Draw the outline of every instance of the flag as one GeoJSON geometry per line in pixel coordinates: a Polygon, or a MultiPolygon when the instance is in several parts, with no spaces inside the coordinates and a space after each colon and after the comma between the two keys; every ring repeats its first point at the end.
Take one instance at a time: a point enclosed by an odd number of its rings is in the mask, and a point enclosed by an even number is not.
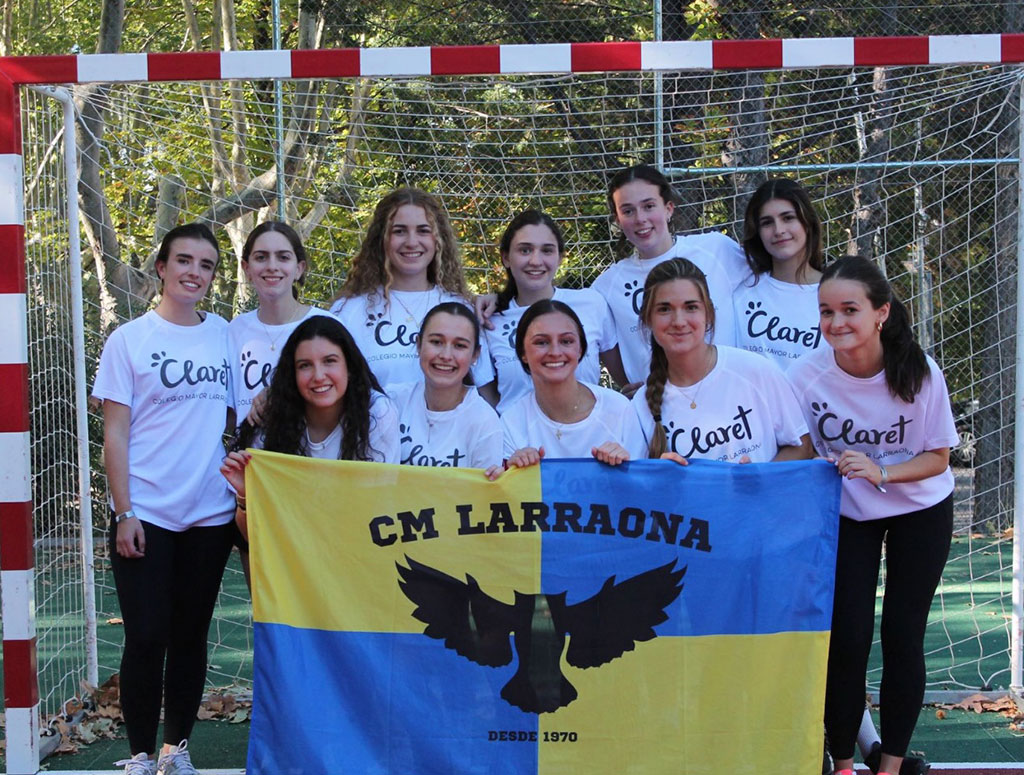
{"type": "Polygon", "coordinates": [[[814,772],[821,762],[824,682],[832,601],[840,480],[833,466],[823,461],[739,465],[698,461],[684,467],[668,461],[635,461],[614,468],[589,460],[548,460],[488,482],[481,471],[318,460],[256,451],[247,469],[254,617],[254,701],[247,770],[251,774],[456,775],[510,773],[628,775],[814,772]]]}

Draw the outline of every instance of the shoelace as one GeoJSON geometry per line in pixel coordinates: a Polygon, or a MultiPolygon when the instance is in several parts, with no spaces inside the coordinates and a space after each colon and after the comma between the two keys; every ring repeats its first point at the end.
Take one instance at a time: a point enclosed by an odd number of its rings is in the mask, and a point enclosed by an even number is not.
{"type": "Polygon", "coordinates": [[[183,743],[177,751],[165,754],[160,757],[160,763],[165,765],[170,764],[177,768],[174,775],[198,775],[198,771],[192,765],[186,743],[183,743]]]}
{"type": "Polygon", "coordinates": [[[123,766],[127,767],[125,775],[151,775],[155,770],[155,761],[149,758],[140,760],[133,757],[117,761],[113,764],[117,767],[123,766]]]}

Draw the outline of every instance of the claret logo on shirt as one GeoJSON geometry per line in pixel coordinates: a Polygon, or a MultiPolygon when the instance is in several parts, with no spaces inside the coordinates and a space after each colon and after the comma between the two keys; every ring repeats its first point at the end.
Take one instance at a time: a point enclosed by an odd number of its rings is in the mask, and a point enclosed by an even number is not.
{"type": "Polygon", "coordinates": [[[674,421],[670,421],[667,425],[663,424],[671,450],[688,459],[695,453],[707,455],[718,447],[737,441],[752,440],[750,416],[754,411],[737,404],[737,412],[729,423],[708,429],[695,424],[691,427],[676,427],[674,421]]]}
{"type": "Polygon", "coordinates": [[[243,382],[248,390],[252,390],[269,387],[270,381],[274,368],[271,363],[261,361],[253,356],[251,351],[243,351],[240,355],[240,366],[243,382]]]}
{"type": "Polygon", "coordinates": [[[499,694],[508,703],[528,713],[538,714],[556,711],[577,699],[578,691],[561,671],[560,662],[564,650],[566,663],[577,668],[599,667],[635,649],[637,643],[653,640],[657,635],[653,627],[669,619],[664,609],[679,597],[686,566],[676,569],[674,561],[620,582],[612,575],[594,596],[571,605],[566,602],[567,592],[527,594],[515,590],[515,603],[507,604],[486,594],[470,574],[464,582],[406,557],[407,569],[396,563],[401,590],[416,607],[412,616],[425,624],[424,635],[443,641],[446,647],[483,667],[501,667],[517,659],[517,670],[499,694]]]}
{"type": "Polygon", "coordinates": [[[191,359],[180,361],[167,355],[165,351],[151,354],[152,362],[150,367],[155,368],[159,367],[159,374],[162,384],[167,388],[175,388],[184,383],[190,386],[195,386],[201,384],[218,384],[226,388],[228,383],[228,372],[229,366],[225,358],[219,366],[205,365],[198,365],[191,359]]]}
{"type": "Polygon", "coordinates": [[[847,445],[865,444],[869,445],[890,444],[903,444],[906,427],[913,421],[900,414],[898,419],[886,428],[881,429],[873,428],[857,427],[853,419],[840,417],[835,411],[829,409],[827,402],[811,402],[812,412],[817,419],[817,429],[821,438],[828,442],[841,441],[847,445]]]}
{"type": "Polygon", "coordinates": [[[516,332],[518,326],[518,322],[509,321],[502,324],[502,336],[506,336],[510,348],[514,351],[515,347],[516,332]]]}
{"type": "Polygon", "coordinates": [[[819,346],[821,337],[820,326],[815,326],[806,330],[791,326],[783,325],[778,315],[771,315],[766,311],[761,309],[762,303],[750,301],[745,312],[747,316],[747,334],[752,338],[759,338],[763,337],[771,341],[783,341],[799,345],[811,349],[815,349],[819,346]]]}
{"type": "Polygon", "coordinates": [[[630,298],[634,313],[639,316],[642,310],[643,284],[638,280],[634,279],[625,283],[624,288],[626,297],[630,298]]]}
{"type": "Polygon", "coordinates": [[[414,347],[418,339],[418,328],[407,326],[403,323],[396,325],[389,319],[384,318],[379,320],[374,327],[374,338],[377,344],[382,347],[389,347],[396,344],[405,347],[414,347]]]}

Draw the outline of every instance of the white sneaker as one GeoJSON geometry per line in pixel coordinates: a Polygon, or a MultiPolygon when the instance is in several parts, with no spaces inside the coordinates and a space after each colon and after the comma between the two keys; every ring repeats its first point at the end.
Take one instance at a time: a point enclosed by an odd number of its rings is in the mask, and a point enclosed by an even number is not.
{"type": "Polygon", "coordinates": [[[125,766],[124,775],[156,775],[157,771],[157,762],[149,757],[146,753],[138,753],[133,757],[115,762],[115,766],[125,766]]]}
{"type": "Polygon", "coordinates": [[[187,740],[182,740],[179,744],[159,757],[155,771],[156,775],[199,775],[198,771],[192,765],[187,747],[187,740]]]}

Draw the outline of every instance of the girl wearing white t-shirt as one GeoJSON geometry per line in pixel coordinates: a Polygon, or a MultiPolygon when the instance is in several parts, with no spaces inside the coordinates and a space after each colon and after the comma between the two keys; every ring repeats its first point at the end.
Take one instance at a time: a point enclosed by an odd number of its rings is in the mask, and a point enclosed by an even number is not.
{"type": "Polygon", "coordinates": [[[582,321],[589,348],[578,368],[578,375],[583,381],[594,384],[600,381],[602,361],[617,384],[624,385],[626,380],[618,350],[614,323],[608,304],[602,295],[591,289],[556,289],[553,282],[565,253],[564,237],[556,222],[547,214],[537,210],[525,210],[512,219],[501,237],[499,251],[507,278],[505,287],[497,294],[494,312],[489,321],[493,327],[485,333],[496,375],[496,388],[500,398],[496,408],[501,414],[517,399],[532,389],[530,377],[523,369],[515,348],[517,326],[527,308],[537,301],[554,298],[570,306],[582,321]]]}
{"type": "Polygon", "coordinates": [[[821,223],[804,188],[794,181],[786,179],[771,179],[762,184],[752,195],[745,212],[743,245],[751,273],[735,290],[733,298],[736,325],[737,347],[764,355],[774,361],[785,371],[797,358],[821,345],[818,309],[817,290],[823,264],[821,223]]]}
{"type": "Polygon", "coordinates": [[[953,526],[952,493],[955,482],[948,464],[949,450],[958,440],[945,382],[939,369],[914,340],[907,313],[874,262],[860,257],[844,257],[825,268],[819,287],[821,330],[831,348],[820,348],[801,359],[788,372],[819,454],[835,461],[843,481],[836,578],[825,709],[826,729],[837,772],[852,774],[854,744],[862,714],[866,668],[874,627],[878,573],[884,544],[886,560],[886,582],[881,625],[883,673],[881,687],[881,773],[898,773],[910,741],[923,699],[925,672],[923,640],[931,602],[948,554],[953,526]]]}
{"type": "Polygon", "coordinates": [[[257,309],[235,316],[228,325],[228,343],[231,356],[232,384],[237,421],[240,425],[247,417],[257,396],[269,386],[271,376],[287,338],[299,323],[311,315],[329,313],[299,302],[298,290],[304,281],[307,269],[307,256],[300,237],[290,225],[276,221],[266,221],[252,230],[243,247],[241,258],[242,268],[258,299],[257,309]]]}
{"type": "MultiPolygon", "coordinates": [[[[619,393],[596,385],[579,381],[576,376],[577,366],[587,352],[587,340],[582,324],[572,308],[559,300],[547,299],[535,303],[526,310],[517,327],[516,351],[524,369],[530,374],[534,389],[514,402],[501,417],[504,433],[504,447],[508,467],[523,467],[536,464],[544,457],[569,458],[592,456],[601,462],[616,465],[629,459],[641,450],[628,450],[626,441],[629,425],[629,401],[619,393]]],[[[494,466],[487,474],[493,480],[500,472],[500,467],[494,466]]]]}
{"type": "Polygon", "coordinates": [[[502,462],[502,429],[497,413],[467,381],[470,368],[480,352],[480,326],[472,310],[458,302],[448,302],[435,306],[425,317],[417,342],[424,379],[420,382],[396,385],[389,391],[400,416],[401,464],[425,466],[488,468],[502,462]]]}
{"type": "Polygon", "coordinates": [[[116,329],[104,345],[92,395],[103,401],[105,466],[113,516],[109,538],[110,557],[124,626],[124,646],[121,662],[121,702],[132,758],[123,762],[129,775],[154,775],[159,763],[154,758],[162,698],[164,715],[163,745],[159,756],[160,771],[192,772],[187,743],[205,686],[208,630],[234,534],[231,495],[217,471],[224,452],[221,439],[228,420],[229,364],[224,319],[196,310],[211,282],[220,257],[217,240],[207,226],[193,223],[173,228],[163,239],[154,265],[161,282],[161,298],[154,310],[116,329]]]}
{"type": "MultiPolygon", "coordinates": [[[[349,330],[381,385],[386,389],[393,384],[422,380],[416,341],[424,317],[431,308],[444,301],[459,301],[468,305],[470,296],[463,274],[457,241],[446,212],[432,195],[414,188],[401,188],[385,196],[378,204],[359,250],[354,259],[346,280],[329,309],[349,330]]],[[[489,385],[495,378],[485,346],[473,372],[475,385],[489,385]]]]}
{"type": "Polygon", "coordinates": [[[668,180],[656,169],[647,165],[637,165],[618,172],[609,182],[608,201],[613,221],[621,232],[614,249],[623,258],[603,272],[591,286],[608,300],[614,318],[623,366],[631,385],[626,392],[631,394],[648,375],[650,360],[650,347],[640,322],[641,300],[645,279],[653,267],[675,257],[687,258],[700,268],[706,276],[716,322],[713,338],[717,344],[735,345],[735,336],[732,303],[732,290],[749,273],[743,251],[734,240],[718,232],[677,235],[678,221],[683,212],[676,207],[680,200],[668,180]]]}
{"type": "Polygon", "coordinates": [[[739,463],[810,458],[811,450],[807,427],[792,391],[780,369],[770,361],[737,348],[709,344],[706,337],[716,325],[715,308],[711,305],[703,272],[688,259],[677,258],[661,263],[649,273],[644,288],[642,311],[644,326],[651,331],[652,360],[645,389],[634,394],[632,402],[637,420],[637,430],[650,458],[667,457],[681,463],[697,458],[739,463]]]}
{"type": "Polygon", "coordinates": [[[384,394],[349,332],[334,317],[317,315],[304,320],[287,339],[270,385],[259,439],[251,426],[245,426],[236,444],[241,449],[229,453],[220,469],[237,494],[235,519],[247,539],[247,530],[244,469],[251,457],[244,447],[255,446],[271,451],[317,458],[399,463],[398,417],[394,405],[384,394]]]}

